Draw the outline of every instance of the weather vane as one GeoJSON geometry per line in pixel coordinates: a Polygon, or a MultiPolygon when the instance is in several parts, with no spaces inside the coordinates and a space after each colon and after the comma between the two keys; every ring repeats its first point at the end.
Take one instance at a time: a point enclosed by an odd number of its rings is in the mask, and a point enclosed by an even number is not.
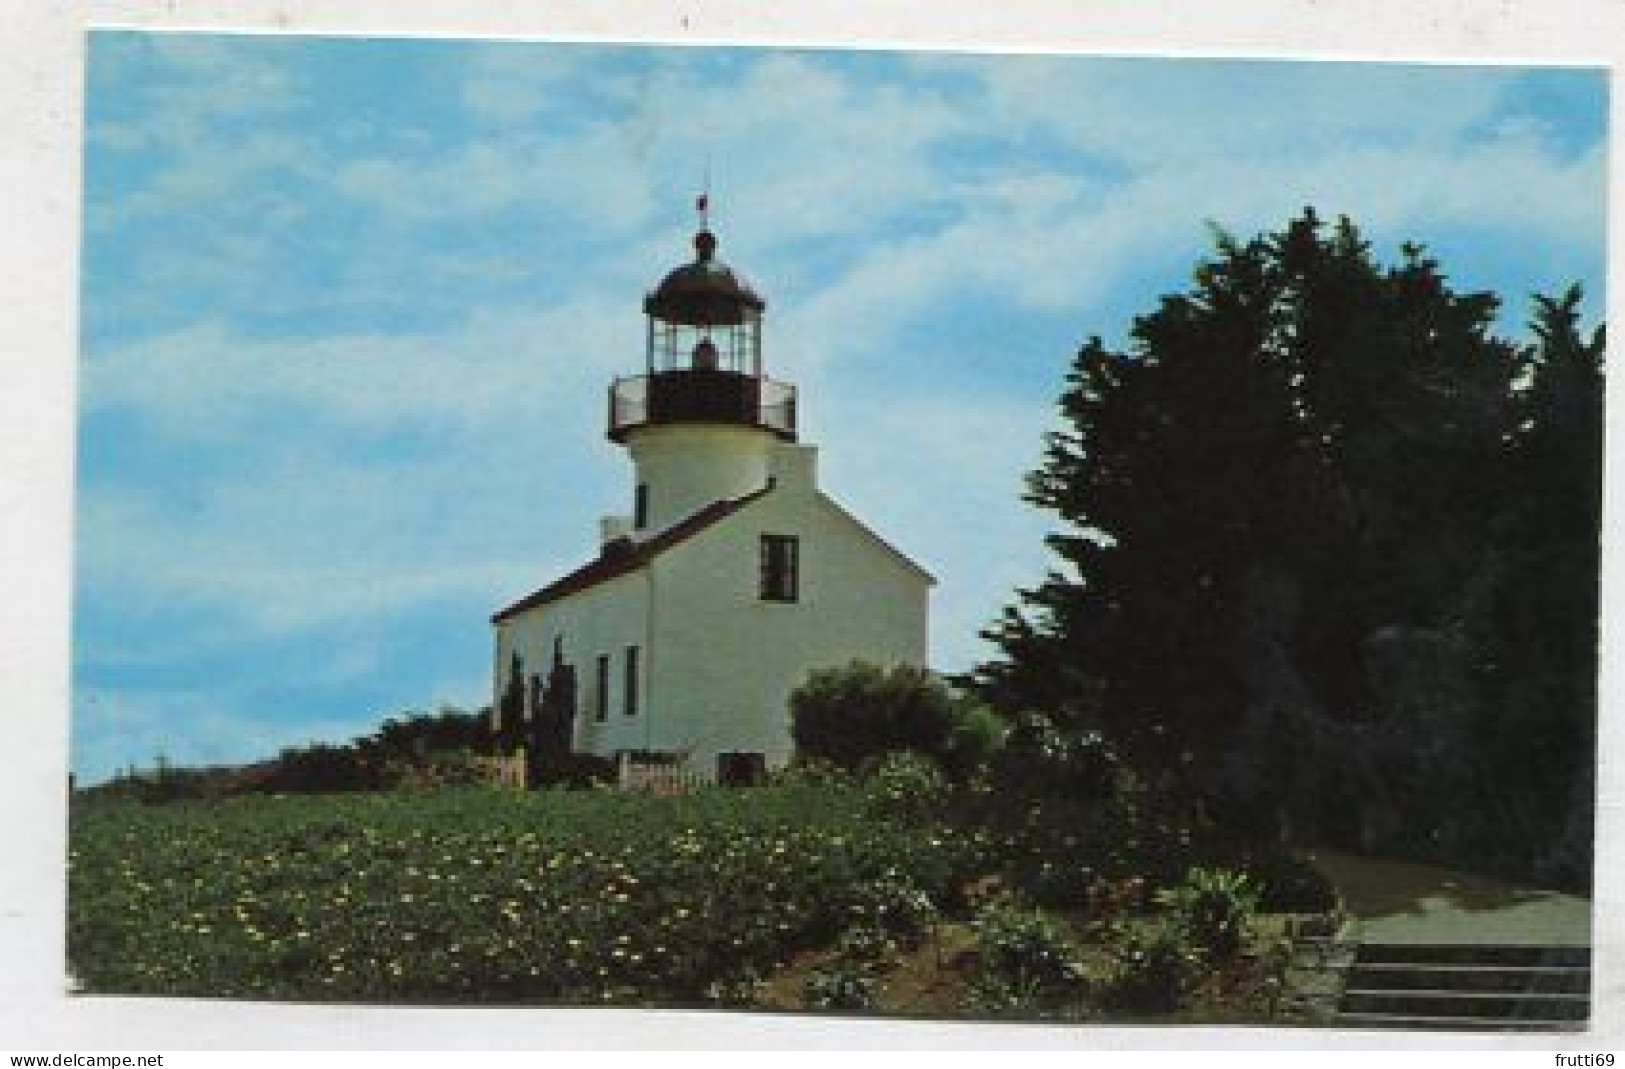
{"type": "Polygon", "coordinates": [[[700,219],[700,229],[709,230],[708,215],[710,204],[711,166],[710,153],[708,149],[705,156],[703,175],[700,194],[696,197],[696,206],[700,219]]]}

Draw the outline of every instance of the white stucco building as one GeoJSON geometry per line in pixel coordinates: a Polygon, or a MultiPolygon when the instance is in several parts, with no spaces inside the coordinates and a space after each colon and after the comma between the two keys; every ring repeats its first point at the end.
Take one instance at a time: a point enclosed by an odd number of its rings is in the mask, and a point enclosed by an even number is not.
{"type": "Polygon", "coordinates": [[[494,614],[496,726],[517,667],[526,682],[521,718],[553,717],[539,744],[607,756],[631,751],[686,755],[688,769],[708,778],[748,779],[792,756],[787,696],[812,670],[862,659],[882,664],[926,664],[929,574],[826,495],[817,484],[816,448],[797,442],[795,388],[764,376],[761,344],[764,301],[716,257],[716,241],[702,220],[693,261],[670,272],[643,302],[648,322],[645,374],[613,381],[609,393],[608,437],[625,448],[632,463],[631,514],[603,517],[594,559],[494,614]],[[573,669],[573,710],[545,713],[544,686],[555,664],[573,669]]]}

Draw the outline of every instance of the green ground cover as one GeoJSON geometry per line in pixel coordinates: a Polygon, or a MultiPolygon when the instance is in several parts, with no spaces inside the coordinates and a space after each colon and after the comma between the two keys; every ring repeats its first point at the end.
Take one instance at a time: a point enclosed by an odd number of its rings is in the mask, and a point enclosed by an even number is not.
{"type": "Polygon", "coordinates": [[[903,878],[940,902],[964,883],[979,851],[969,834],[930,824],[901,824],[872,817],[864,793],[847,786],[790,783],[746,792],[708,791],[680,799],[595,792],[515,794],[475,788],[434,793],[264,797],[147,806],[129,802],[78,802],[71,812],[68,965],[87,992],[313,1000],[719,1004],[804,949],[834,940],[860,888],[889,875],[903,878]]]}
{"type": "Polygon", "coordinates": [[[585,1004],[740,1007],[941,1016],[1073,1020],[1260,1020],[1273,1016],[1285,959],[1281,923],[1259,914],[1330,909],[1330,888],[1288,854],[1198,853],[1191,830],[1107,764],[1087,775],[1093,748],[1026,747],[1023,734],[1001,751],[999,781],[1026,783],[1026,793],[998,790],[984,779],[951,786],[922,758],[894,755],[863,776],[801,771],[759,788],[659,797],[602,790],[510,792],[480,786],[413,792],[243,797],[150,804],[129,797],[77,796],[71,812],[68,955],[71,972],[88,993],[392,1003],[585,1004]],[[1079,774],[1063,781],[1080,798],[1047,790],[1063,766],[1079,774]]]}

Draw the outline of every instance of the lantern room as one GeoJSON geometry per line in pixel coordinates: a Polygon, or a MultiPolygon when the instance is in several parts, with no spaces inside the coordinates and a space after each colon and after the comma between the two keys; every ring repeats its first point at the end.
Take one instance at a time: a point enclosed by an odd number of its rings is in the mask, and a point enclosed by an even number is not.
{"type": "Polygon", "coordinates": [[[719,424],[760,428],[786,440],[795,440],[795,391],[792,385],[771,380],[762,373],[762,316],[766,302],[716,256],[717,240],[702,218],[701,227],[693,239],[694,259],[670,271],[642,303],[647,320],[645,375],[618,379],[611,385],[608,437],[623,443],[628,433],[642,427],[681,423],[719,424]]]}
{"type": "Polygon", "coordinates": [[[670,271],[643,303],[648,323],[647,370],[650,374],[674,371],[722,371],[761,377],[761,317],[766,302],[715,257],[717,239],[708,229],[701,229],[694,238],[695,260],[670,271]]]}

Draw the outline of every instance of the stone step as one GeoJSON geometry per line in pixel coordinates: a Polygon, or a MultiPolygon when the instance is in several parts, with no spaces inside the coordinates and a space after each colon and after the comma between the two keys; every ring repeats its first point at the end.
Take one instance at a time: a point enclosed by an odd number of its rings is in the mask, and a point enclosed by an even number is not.
{"type": "Polygon", "coordinates": [[[1293,960],[1309,967],[1346,967],[1355,961],[1359,945],[1351,940],[1331,937],[1313,936],[1297,938],[1293,944],[1293,960]]]}
{"type": "Polygon", "coordinates": [[[1441,989],[1400,990],[1351,988],[1345,990],[1339,1008],[1339,1021],[1345,1014],[1369,1014],[1448,1018],[1499,1018],[1503,1019],[1583,1021],[1588,1017],[1590,1001],[1587,994],[1465,991],[1441,989]]]}
{"type": "Polygon", "coordinates": [[[1466,964],[1532,967],[1589,967],[1591,960],[1589,947],[1556,947],[1525,945],[1439,944],[1391,944],[1361,943],[1358,949],[1357,961],[1361,964],[1466,964]]]}
{"type": "Polygon", "coordinates": [[[1590,969],[1582,966],[1528,966],[1414,963],[1404,964],[1382,963],[1357,963],[1347,973],[1349,987],[1371,990],[1441,990],[1491,992],[1528,992],[1584,994],[1590,991],[1590,969]]]}

